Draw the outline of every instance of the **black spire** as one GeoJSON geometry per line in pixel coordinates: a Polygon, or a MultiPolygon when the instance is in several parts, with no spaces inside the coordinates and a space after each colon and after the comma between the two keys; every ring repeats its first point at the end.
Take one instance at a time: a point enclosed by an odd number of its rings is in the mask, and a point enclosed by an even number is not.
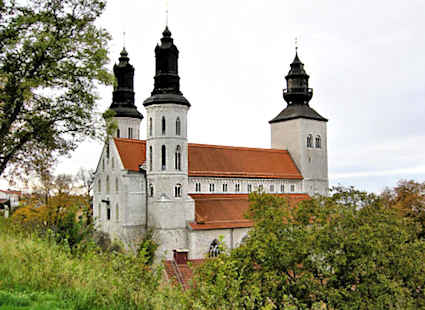
{"type": "Polygon", "coordinates": [[[268,123],[273,123],[293,119],[300,118],[315,119],[313,120],[327,121],[327,119],[322,116],[309,106],[309,102],[313,95],[313,90],[308,85],[309,76],[304,69],[304,64],[300,61],[297,51],[295,57],[291,64],[288,74],[285,78],[287,83],[287,88],[283,90],[283,98],[287,103],[287,107],[277,116],[268,123]]]}
{"type": "Polygon", "coordinates": [[[144,101],[144,106],[147,106],[158,103],[167,103],[180,104],[190,106],[190,104],[180,91],[180,78],[178,74],[178,60],[179,52],[173,41],[172,35],[167,25],[162,34],[161,44],[156,46],[155,50],[156,64],[156,70],[154,80],[154,88],[149,98],[144,101]]]}
{"type": "Polygon", "coordinates": [[[138,111],[135,105],[134,80],[134,67],[129,63],[129,59],[128,54],[124,47],[120,54],[119,63],[114,65],[113,69],[117,84],[113,92],[113,101],[110,107],[115,113],[115,117],[129,117],[143,119],[143,115],[138,111]]]}

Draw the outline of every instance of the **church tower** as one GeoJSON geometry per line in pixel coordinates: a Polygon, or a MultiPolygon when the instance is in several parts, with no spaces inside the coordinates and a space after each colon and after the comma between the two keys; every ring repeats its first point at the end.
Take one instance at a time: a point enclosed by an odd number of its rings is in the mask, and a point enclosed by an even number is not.
{"type": "Polygon", "coordinates": [[[154,80],[154,88],[150,97],[143,102],[147,112],[146,166],[149,196],[148,201],[149,225],[154,228],[159,238],[160,247],[158,253],[171,257],[172,252],[164,253],[165,249],[185,248],[188,246],[186,226],[188,221],[194,221],[194,203],[188,194],[188,156],[187,133],[187,116],[190,106],[189,101],[185,98],[180,90],[180,78],[178,74],[178,60],[179,52],[173,41],[168,26],[164,30],[160,45],[155,47],[156,69],[154,80]]]}
{"type": "Polygon", "coordinates": [[[308,84],[309,76],[306,72],[303,64],[296,53],[294,60],[290,66],[290,70],[286,77],[287,88],[283,90],[283,98],[287,103],[287,107],[269,122],[271,126],[271,147],[278,149],[285,149],[289,151],[297,166],[304,178],[304,191],[311,195],[318,194],[327,195],[328,191],[328,171],[327,148],[327,119],[322,116],[310,107],[309,103],[313,95],[313,91],[308,84]]]}
{"type": "Polygon", "coordinates": [[[114,65],[113,69],[116,80],[116,85],[113,92],[113,100],[109,109],[115,112],[114,120],[116,120],[118,127],[113,137],[135,139],[140,139],[140,124],[143,118],[143,116],[137,109],[135,105],[134,80],[134,67],[129,62],[129,58],[127,52],[124,47],[120,54],[119,63],[114,65]]]}

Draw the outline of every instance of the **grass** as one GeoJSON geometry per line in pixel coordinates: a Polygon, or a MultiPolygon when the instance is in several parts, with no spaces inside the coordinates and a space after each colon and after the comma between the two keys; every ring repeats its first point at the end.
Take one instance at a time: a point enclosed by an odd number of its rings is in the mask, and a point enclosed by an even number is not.
{"type": "Polygon", "coordinates": [[[41,310],[71,309],[72,307],[67,306],[65,302],[58,296],[46,293],[28,293],[20,292],[0,291],[0,309],[5,310],[30,310],[28,309],[41,310]]]}

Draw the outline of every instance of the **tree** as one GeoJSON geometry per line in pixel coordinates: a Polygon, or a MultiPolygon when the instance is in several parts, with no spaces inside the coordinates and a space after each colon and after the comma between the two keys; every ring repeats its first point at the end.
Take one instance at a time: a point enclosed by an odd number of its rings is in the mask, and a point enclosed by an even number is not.
{"type": "Polygon", "coordinates": [[[0,0],[0,176],[9,168],[13,168],[14,172],[34,169],[40,161],[52,163],[57,156],[66,154],[75,149],[78,143],[87,136],[92,137],[98,133],[102,123],[95,111],[97,97],[96,92],[96,85],[111,83],[112,77],[105,67],[108,61],[106,46],[110,38],[106,30],[95,25],[95,21],[102,14],[106,3],[102,0],[36,0],[28,1],[0,0]]]}
{"type": "Polygon", "coordinates": [[[301,202],[295,207],[290,207],[287,202],[280,198],[263,194],[251,194],[250,217],[256,224],[240,247],[209,261],[197,271],[196,284],[191,293],[198,302],[206,306],[215,308],[214,303],[221,309],[243,308],[248,309],[261,309],[265,307],[272,309],[419,309],[425,307],[425,264],[422,257],[425,250],[425,242],[415,238],[416,226],[393,210],[385,206],[379,197],[354,190],[341,188],[329,198],[323,197],[301,202]]]}
{"type": "Polygon", "coordinates": [[[94,175],[94,171],[91,169],[86,169],[82,167],[81,166],[76,175],[76,180],[84,190],[85,191],[85,195],[89,198],[90,197],[90,193],[93,187],[94,175]]]}

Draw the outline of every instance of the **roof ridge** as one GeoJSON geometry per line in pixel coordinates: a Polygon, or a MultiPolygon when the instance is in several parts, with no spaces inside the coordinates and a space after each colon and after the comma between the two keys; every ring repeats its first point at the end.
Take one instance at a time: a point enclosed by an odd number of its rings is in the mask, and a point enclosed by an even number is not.
{"type": "Polygon", "coordinates": [[[113,137],[114,141],[116,141],[126,143],[131,143],[142,144],[146,144],[146,140],[133,139],[123,138],[119,138],[113,137]]]}
{"type": "Polygon", "coordinates": [[[188,146],[193,146],[197,147],[210,148],[224,149],[241,150],[260,151],[275,152],[282,153],[288,153],[288,150],[275,149],[269,148],[259,148],[251,147],[235,146],[217,145],[209,144],[189,143],[188,142],[188,146]]]}

